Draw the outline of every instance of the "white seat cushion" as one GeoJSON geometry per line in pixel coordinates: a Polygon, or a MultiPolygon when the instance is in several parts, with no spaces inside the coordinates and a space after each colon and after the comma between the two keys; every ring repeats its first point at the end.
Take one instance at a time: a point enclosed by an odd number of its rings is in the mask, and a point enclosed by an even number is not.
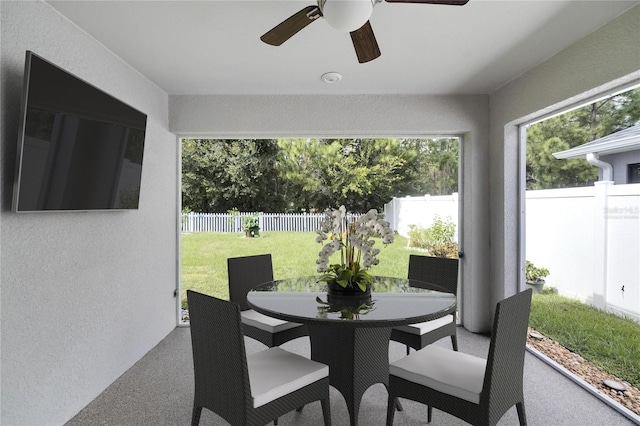
{"type": "Polygon", "coordinates": [[[301,324],[284,321],[267,316],[250,309],[241,312],[242,321],[243,323],[271,333],[275,333],[296,327],[303,325],[301,324]]]}
{"type": "Polygon", "coordinates": [[[486,366],[486,360],[467,354],[447,349],[434,345],[430,345],[390,364],[390,374],[425,386],[441,392],[455,396],[473,403],[479,404],[486,366]]]}
{"type": "Polygon", "coordinates": [[[429,332],[449,324],[454,321],[454,315],[446,315],[446,316],[429,321],[420,323],[403,326],[393,327],[396,329],[405,332],[417,335],[423,335],[429,332]]]}
{"type": "Polygon", "coordinates": [[[247,355],[248,372],[254,409],[299,389],[328,376],[329,372],[328,366],[282,349],[277,346],[263,351],[247,355]]]}

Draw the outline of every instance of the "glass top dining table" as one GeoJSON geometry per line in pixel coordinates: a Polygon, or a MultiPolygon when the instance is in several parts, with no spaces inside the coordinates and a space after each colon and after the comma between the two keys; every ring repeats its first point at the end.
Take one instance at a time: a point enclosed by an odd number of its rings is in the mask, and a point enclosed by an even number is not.
{"type": "Polygon", "coordinates": [[[252,289],[247,295],[248,304],[256,311],[278,319],[305,324],[308,328],[311,345],[311,359],[329,365],[330,382],[345,398],[352,426],[357,425],[360,402],[363,394],[372,385],[378,382],[388,386],[389,357],[389,341],[392,327],[433,320],[456,312],[456,296],[445,291],[428,290],[423,288],[426,283],[402,278],[375,277],[370,296],[363,297],[351,296],[338,296],[328,293],[326,283],[317,281],[317,276],[291,278],[264,283],[252,289]]]}

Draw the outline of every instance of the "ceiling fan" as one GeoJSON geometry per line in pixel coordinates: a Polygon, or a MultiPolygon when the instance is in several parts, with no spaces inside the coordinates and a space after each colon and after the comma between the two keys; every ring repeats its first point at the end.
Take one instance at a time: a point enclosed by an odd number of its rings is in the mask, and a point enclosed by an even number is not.
{"type": "MultiPolygon", "coordinates": [[[[304,8],[270,30],[260,38],[265,43],[275,46],[279,46],[312,22],[322,17],[333,27],[338,30],[350,33],[359,63],[365,63],[377,58],[381,55],[379,48],[369,21],[374,5],[384,0],[317,0],[317,6],[311,5],[304,8]]],[[[412,3],[464,6],[469,0],[385,0],[390,3],[412,3]]]]}

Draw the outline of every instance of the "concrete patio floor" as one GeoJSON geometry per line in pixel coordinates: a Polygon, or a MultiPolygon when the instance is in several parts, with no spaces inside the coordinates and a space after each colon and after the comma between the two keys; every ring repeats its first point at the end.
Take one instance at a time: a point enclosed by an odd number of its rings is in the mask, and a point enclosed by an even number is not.
{"type": "MultiPolygon", "coordinates": [[[[189,327],[178,327],[145,356],[67,423],[67,426],[93,425],[190,425],[193,390],[193,373],[189,327]]],[[[635,423],[527,351],[525,358],[524,391],[528,424],[532,426],[560,425],[564,426],[605,425],[631,425],[635,423]]],[[[364,396],[360,411],[360,426],[385,425],[387,394],[385,387],[380,383],[368,389],[364,396]]],[[[488,351],[489,341],[488,336],[474,334],[458,327],[459,350],[485,358],[488,351]]],[[[301,413],[292,412],[279,419],[279,425],[323,425],[319,402],[306,406],[301,413]]],[[[403,400],[404,411],[396,414],[394,426],[426,425],[426,406],[403,400]]],[[[348,425],[348,417],[345,402],[339,392],[331,388],[332,422],[334,426],[348,425]]],[[[306,356],[310,354],[309,340],[305,337],[286,343],[283,348],[306,356]]],[[[443,412],[434,409],[433,425],[462,425],[466,423],[443,412]]],[[[226,425],[225,421],[215,414],[204,409],[200,425],[226,425]]],[[[499,425],[518,425],[518,420],[514,406],[500,420],[499,425]]],[[[404,356],[405,347],[391,341],[390,348],[390,359],[394,360],[404,356]]],[[[266,349],[261,343],[245,338],[247,353],[266,349]]],[[[450,340],[444,339],[435,344],[450,348],[450,340]]]]}

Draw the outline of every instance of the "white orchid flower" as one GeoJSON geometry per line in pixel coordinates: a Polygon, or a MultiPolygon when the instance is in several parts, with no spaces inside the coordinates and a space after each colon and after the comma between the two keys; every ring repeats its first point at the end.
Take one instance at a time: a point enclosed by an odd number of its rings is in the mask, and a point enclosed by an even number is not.
{"type": "Polygon", "coordinates": [[[330,266],[330,258],[335,252],[340,252],[339,259],[344,263],[340,266],[344,269],[348,268],[356,272],[363,267],[367,269],[380,263],[377,257],[381,250],[373,248],[376,240],[380,237],[385,245],[393,242],[394,236],[388,222],[383,220],[384,214],[378,214],[377,209],[371,209],[365,214],[356,217],[350,217],[345,206],[341,205],[337,210],[325,210],[325,217],[317,231],[316,242],[321,243],[325,240],[329,240],[322,248],[318,254],[317,265],[317,271],[321,273],[333,272],[338,273],[330,266]],[[359,266],[356,262],[360,262],[359,266]]]}

